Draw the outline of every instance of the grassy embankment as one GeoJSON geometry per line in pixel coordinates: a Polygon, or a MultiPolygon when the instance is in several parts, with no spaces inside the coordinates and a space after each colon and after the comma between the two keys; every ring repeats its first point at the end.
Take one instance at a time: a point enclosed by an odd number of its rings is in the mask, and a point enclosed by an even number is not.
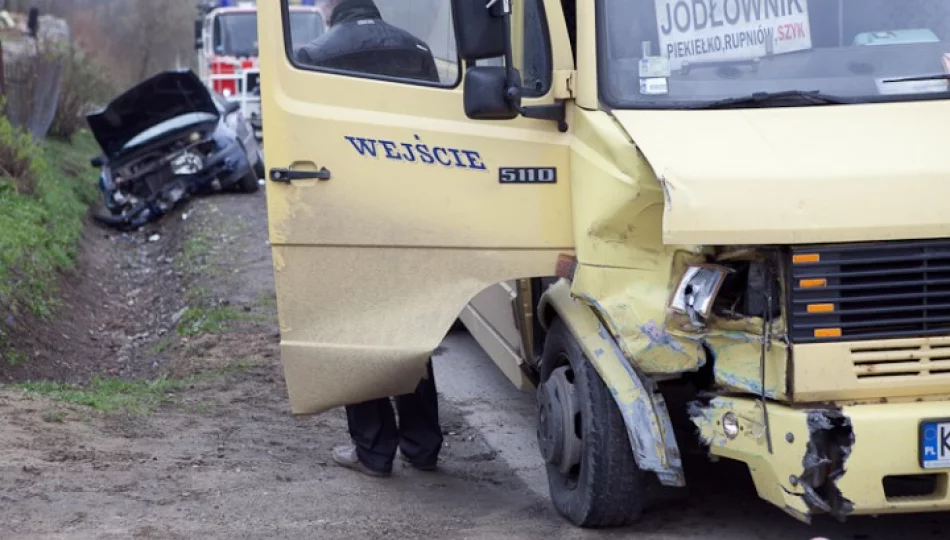
{"type": "Polygon", "coordinates": [[[0,116],[0,307],[3,317],[0,321],[0,353],[7,362],[17,362],[17,353],[9,350],[6,341],[6,330],[30,315],[42,320],[50,320],[56,307],[57,287],[61,272],[73,267],[78,251],[85,214],[98,195],[96,173],[89,165],[89,158],[95,154],[97,146],[91,135],[85,132],[78,133],[70,143],[52,140],[36,143],[0,116]]]}
{"type": "MultiPolygon", "coordinates": [[[[89,164],[89,158],[99,151],[89,132],[79,132],[68,142],[49,140],[38,144],[14,128],[0,115],[0,305],[3,317],[0,321],[0,365],[21,363],[26,358],[7,343],[7,330],[28,314],[40,321],[50,321],[55,313],[59,279],[62,272],[73,268],[79,250],[84,218],[88,209],[98,198],[97,173],[89,164]]],[[[246,370],[247,363],[238,361],[208,373],[184,379],[125,380],[96,378],[88,385],[80,386],[49,381],[26,382],[14,386],[28,393],[42,395],[55,400],[89,407],[102,412],[146,413],[161,405],[176,401],[176,393],[207,377],[246,370]]],[[[179,334],[186,336],[222,331],[226,323],[244,317],[225,309],[196,308],[190,308],[179,327],[179,334]]],[[[197,270],[206,262],[201,255],[207,251],[206,239],[200,234],[188,240],[183,259],[197,270]]],[[[47,421],[59,421],[57,416],[47,421]]]]}

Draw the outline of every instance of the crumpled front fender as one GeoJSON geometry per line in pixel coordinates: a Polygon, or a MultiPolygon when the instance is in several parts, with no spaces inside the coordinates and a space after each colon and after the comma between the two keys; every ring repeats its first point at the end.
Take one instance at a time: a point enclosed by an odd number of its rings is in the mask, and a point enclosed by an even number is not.
{"type": "Polygon", "coordinates": [[[686,486],[680,454],[664,399],[653,387],[653,382],[628,362],[613,337],[597,317],[590,305],[572,297],[569,282],[562,280],[546,291],[542,298],[539,311],[545,324],[549,324],[554,316],[560,317],[569,329],[613,395],[624,420],[637,464],[643,470],[655,472],[663,485],[674,487],[686,486]]]}

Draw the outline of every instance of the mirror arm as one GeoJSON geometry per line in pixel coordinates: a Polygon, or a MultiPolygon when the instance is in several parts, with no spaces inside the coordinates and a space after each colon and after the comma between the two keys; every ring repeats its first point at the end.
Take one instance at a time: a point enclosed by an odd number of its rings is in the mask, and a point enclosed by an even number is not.
{"type": "Polygon", "coordinates": [[[568,131],[569,127],[566,120],[566,105],[563,100],[559,100],[553,104],[519,107],[519,113],[526,118],[549,120],[557,122],[559,132],[564,133],[568,131]]]}
{"type": "MultiPolygon", "coordinates": [[[[554,104],[547,105],[525,106],[521,105],[522,94],[521,89],[521,83],[515,75],[515,70],[509,69],[509,74],[506,92],[506,98],[521,115],[527,118],[550,120],[557,122],[559,131],[563,133],[568,131],[568,125],[566,121],[566,106],[563,101],[559,101],[554,104]]],[[[513,44],[511,28],[511,0],[494,0],[488,4],[487,8],[495,10],[492,15],[501,15],[505,20],[505,65],[509,67],[513,66],[513,44]]]]}

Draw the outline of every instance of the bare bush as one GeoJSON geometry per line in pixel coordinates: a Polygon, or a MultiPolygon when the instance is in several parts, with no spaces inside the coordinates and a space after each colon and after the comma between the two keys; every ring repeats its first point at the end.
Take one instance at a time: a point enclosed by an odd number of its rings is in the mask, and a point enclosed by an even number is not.
{"type": "Polygon", "coordinates": [[[76,47],[70,47],[62,53],[63,65],[62,87],[56,112],[49,134],[50,136],[69,141],[75,133],[85,126],[85,114],[90,106],[108,99],[113,90],[102,69],[94,60],[76,47]]]}
{"type": "Polygon", "coordinates": [[[155,73],[180,66],[186,68],[195,66],[196,60],[193,31],[197,10],[195,0],[63,0],[57,4],[53,1],[54,12],[67,18],[71,23],[76,44],[90,55],[108,76],[109,80],[118,88],[128,87],[155,73]]]}

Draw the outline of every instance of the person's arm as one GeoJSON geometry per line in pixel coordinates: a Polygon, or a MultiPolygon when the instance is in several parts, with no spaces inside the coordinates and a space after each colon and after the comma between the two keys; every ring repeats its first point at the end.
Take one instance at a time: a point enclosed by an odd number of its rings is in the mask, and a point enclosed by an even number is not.
{"type": "Polygon", "coordinates": [[[302,64],[309,65],[314,65],[312,58],[306,46],[301,46],[297,51],[295,55],[297,61],[302,64]]]}
{"type": "Polygon", "coordinates": [[[426,65],[427,63],[426,69],[431,82],[439,83],[441,80],[437,66],[433,56],[430,54],[426,56],[426,65]]]}

